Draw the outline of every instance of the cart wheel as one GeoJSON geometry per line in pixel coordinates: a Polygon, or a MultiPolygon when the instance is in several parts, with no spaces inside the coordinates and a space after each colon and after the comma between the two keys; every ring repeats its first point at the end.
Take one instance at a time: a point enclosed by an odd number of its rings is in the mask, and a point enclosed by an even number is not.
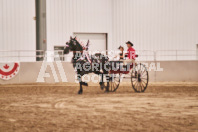
{"type": "Polygon", "coordinates": [[[119,86],[120,82],[120,76],[121,78],[120,74],[110,74],[109,79],[109,92],[113,92],[117,90],[119,86]]]}
{"type": "Polygon", "coordinates": [[[136,93],[137,92],[144,92],[146,89],[148,85],[149,75],[148,77],[148,72],[146,66],[140,63],[141,64],[136,64],[133,69],[131,73],[131,80],[132,86],[136,93]]]}
{"type": "Polygon", "coordinates": [[[119,86],[120,82],[120,74],[108,74],[110,75],[106,78],[106,82],[104,82],[104,88],[107,90],[105,91],[112,92],[113,92],[117,90],[119,86]]]}

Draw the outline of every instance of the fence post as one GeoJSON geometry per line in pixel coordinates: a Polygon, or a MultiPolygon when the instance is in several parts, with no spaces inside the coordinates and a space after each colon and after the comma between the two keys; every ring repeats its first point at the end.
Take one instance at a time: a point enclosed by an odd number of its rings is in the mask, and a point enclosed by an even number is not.
{"type": "Polygon", "coordinates": [[[60,61],[64,61],[64,57],[63,50],[61,50],[61,54],[62,60],[60,61]]]}
{"type": "Polygon", "coordinates": [[[177,60],[177,49],[176,51],[176,62],[177,60]]]}
{"type": "MultiPolygon", "coordinates": [[[[157,51],[153,51],[154,53],[154,62],[156,66],[156,57],[157,51]]],[[[154,71],[154,82],[156,82],[156,71],[154,71]]]]}
{"type": "Polygon", "coordinates": [[[156,52],[158,51],[153,51],[154,53],[154,62],[156,62],[156,52]]]}
{"type": "Polygon", "coordinates": [[[18,51],[18,60],[20,63],[20,51],[18,51]]]}

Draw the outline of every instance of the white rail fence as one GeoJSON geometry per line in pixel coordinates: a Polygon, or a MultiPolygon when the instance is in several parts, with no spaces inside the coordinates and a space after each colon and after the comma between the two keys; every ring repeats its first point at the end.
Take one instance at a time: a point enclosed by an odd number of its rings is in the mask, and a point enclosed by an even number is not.
{"type": "MultiPolygon", "coordinates": [[[[13,61],[28,62],[41,61],[45,60],[50,61],[54,61],[58,59],[59,59],[62,61],[70,62],[73,55],[71,51],[70,54],[66,55],[65,56],[63,50],[48,51],[38,50],[9,50],[7,51],[0,51],[0,62],[8,62],[13,61]]],[[[138,54],[138,61],[166,61],[189,60],[198,60],[198,51],[194,50],[159,50],[155,51],[147,50],[140,50],[135,52],[138,54]]],[[[116,51],[102,51],[104,52],[97,51],[93,51],[95,52],[90,52],[90,54],[98,53],[99,52],[105,54],[109,56],[110,60],[115,59],[113,60],[117,59],[114,57],[116,56],[120,53],[116,51]]]]}

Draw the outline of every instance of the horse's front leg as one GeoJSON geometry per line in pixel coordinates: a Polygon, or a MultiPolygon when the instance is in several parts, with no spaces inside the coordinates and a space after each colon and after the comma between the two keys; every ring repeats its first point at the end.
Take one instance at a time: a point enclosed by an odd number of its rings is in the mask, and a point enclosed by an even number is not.
{"type": "Polygon", "coordinates": [[[82,84],[83,86],[81,76],[79,73],[77,76],[80,86],[80,90],[79,88],[78,94],[82,94],[83,92],[82,84]]]}
{"type": "Polygon", "coordinates": [[[79,89],[78,94],[82,94],[83,92],[83,90],[81,82],[80,83],[80,91],[79,89]]]}

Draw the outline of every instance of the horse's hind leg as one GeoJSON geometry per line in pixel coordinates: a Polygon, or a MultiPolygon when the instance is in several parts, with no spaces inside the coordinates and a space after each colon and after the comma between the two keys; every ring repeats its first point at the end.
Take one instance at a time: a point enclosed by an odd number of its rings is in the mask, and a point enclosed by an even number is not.
{"type": "Polygon", "coordinates": [[[103,90],[105,86],[104,85],[104,80],[103,82],[104,78],[103,79],[104,75],[102,74],[100,74],[101,78],[100,82],[99,82],[101,90],[103,90]]]}
{"type": "Polygon", "coordinates": [[[101,74],[101,79],[100,83],[99,83],[102,90],[105,88],[107,93],[109,90],[109,76],[106,72],[106,74],[101,74]],[[106,79],[106,85],[105,87],[104,80],[104,75],[106,79]]]}
{"type": "Polygon", "coordinates": [[[104,88],[103,73],[99,71],[94,71],[94,73],[102,77],[101,78],[101,79],[99,83],[101,89],[103,90],[104,88]]]}
{"type": "Polygon", "coordinates": [[[106,88],[105,86],[106,92],[109,92],[109,83],[110,79],[108,74],[105,74],[107,83],[106,88]]]}

